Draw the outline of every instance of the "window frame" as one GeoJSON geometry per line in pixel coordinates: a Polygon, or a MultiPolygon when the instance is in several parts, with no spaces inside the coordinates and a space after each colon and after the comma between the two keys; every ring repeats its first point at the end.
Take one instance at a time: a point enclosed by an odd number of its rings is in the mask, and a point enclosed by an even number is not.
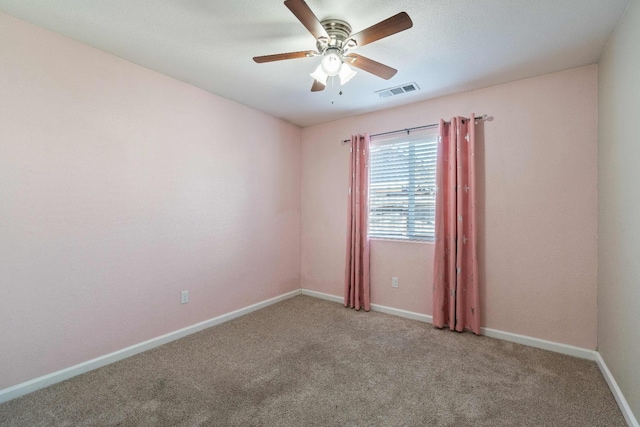
{"type": "Polygon", "coordinates": [[[386,135],[370,138],[369,168],[368,221],[368,235],[370,239],[422,243],[433,243],[435,239],[436,170],[439,130],[435,127],[412,131],[411,133],[386,135]],[[382,152],[384,147],[397,146],[398,152],[394,153],[389,150],[377,157],[376,152],[382,152]],[[397,193],[395,195],[387,194],[388,198],[379,193],[374,195],[377,186],[379,190],[397,193]],[[380,181],[380,174],[389,174],[386,188],[384,181],[380,181]],[[404,192],[407,188],[406,200],[399,199],[398,192],[404,192]],[[408,155],[407,161],[396,160],[392,157],[400,158],[404,152],[408,155]],[[376,168],[376,163],[383,162],[387,156],[386,167],[376,168]],[[401,202],[401,213],[396,217],[398,202],[401,202]],[[385,212],[383,202],[387,202],[387,208],[385,212]],[[392,175],[389,170],[397,172],[396,176],[392,175]],[[379,221],[385,216],[389,221],[379,221]],[[408,176],[404,183],[401,177],[408,176]],[[381,230],[387,228],[386,233],[381,230]]]}

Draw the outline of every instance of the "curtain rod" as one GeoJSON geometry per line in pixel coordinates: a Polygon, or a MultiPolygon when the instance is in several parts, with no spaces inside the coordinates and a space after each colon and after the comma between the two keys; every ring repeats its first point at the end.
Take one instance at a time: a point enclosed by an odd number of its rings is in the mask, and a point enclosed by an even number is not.
{"type": "MultiPolygon", "coordinates": [[[[370,135],[370,137],[373,137],[386,135],[403,132],[409,133],[414,130],[431,128],[440,126],[438,122],[434,124],[432,124],[402,129],[386,132],[370,135]]],[[[490,117],[486,114],[478,115],[475,120],[487,121],[490,117]]],[[[346,139],[341,141],[342,145],[350,143],[350,139],[346,139]]],[[[464,118],[463,116],[463,120],[471,120],[468,118],[464,118]]],[[[449,121],[444,123],[450,123],[449,121]]]]}

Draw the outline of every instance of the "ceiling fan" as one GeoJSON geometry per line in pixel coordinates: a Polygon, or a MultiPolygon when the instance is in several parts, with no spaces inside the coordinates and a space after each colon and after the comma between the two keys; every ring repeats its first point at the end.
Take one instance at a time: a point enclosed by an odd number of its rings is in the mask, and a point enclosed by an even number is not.
{"type": "Polygon", "coordinates": [[[311,92],[323,91],[329,77],[338,76],[342,85],[353,77],[356,73],[349,65],[388,80],[396,74],[397,70],[373,60],[350,52],[354,49],[408,29],[412,27],[413,23],[406,12],[401,12],[355,34],[351,34],[351,27],[346,21],[335,19],[328,19],[320,22],[304,0],[287,0],[283,3],[298,19],[316,39],[316,50],[291,52],[271,55],[257,56],[252,59],[257,63],[263,63],[284,60],[319,56],[323,57],[321,63],[311,75],[314,79],[311,92]]]}

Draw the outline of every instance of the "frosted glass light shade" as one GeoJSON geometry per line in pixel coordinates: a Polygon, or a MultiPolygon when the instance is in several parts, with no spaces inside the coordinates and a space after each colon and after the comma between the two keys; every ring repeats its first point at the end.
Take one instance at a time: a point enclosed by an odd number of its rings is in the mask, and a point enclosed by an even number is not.
{"type": "Polygon", "coordinates": [[[337,75],[340,71],[342,65],[342,61],[339,56],[335,53],[327,53],[323,58],[321,62],[321,66],[323,71],[329,76],[333,76],[337,75]]]}
{"type": "Polygon", "coordinates": [[[343,63],[339,73],[339,76],[341,84],[342,85],[346,84],[347,82],[357,74],[354,70],[345,63],[343,63]]]}
{"type": "Polygon", "coordinates": [[[323,70],[321,65],[319,65],[314,72],[310,74],[315,80],[322,84],[326,86],[326,84],[328,76],[323,70]]]}

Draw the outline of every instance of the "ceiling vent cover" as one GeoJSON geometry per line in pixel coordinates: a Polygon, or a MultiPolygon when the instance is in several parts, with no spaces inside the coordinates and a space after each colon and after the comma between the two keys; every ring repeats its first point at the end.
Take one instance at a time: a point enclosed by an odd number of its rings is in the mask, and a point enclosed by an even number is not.
{"type": "Polygon", "coordinates": [[[414,81],[410,83],[404,84],[394,87],[381,90],[375,92],[382,98],[385,98],[393,96],[399,95],[416,91],[420,89],[414,81]]]}

